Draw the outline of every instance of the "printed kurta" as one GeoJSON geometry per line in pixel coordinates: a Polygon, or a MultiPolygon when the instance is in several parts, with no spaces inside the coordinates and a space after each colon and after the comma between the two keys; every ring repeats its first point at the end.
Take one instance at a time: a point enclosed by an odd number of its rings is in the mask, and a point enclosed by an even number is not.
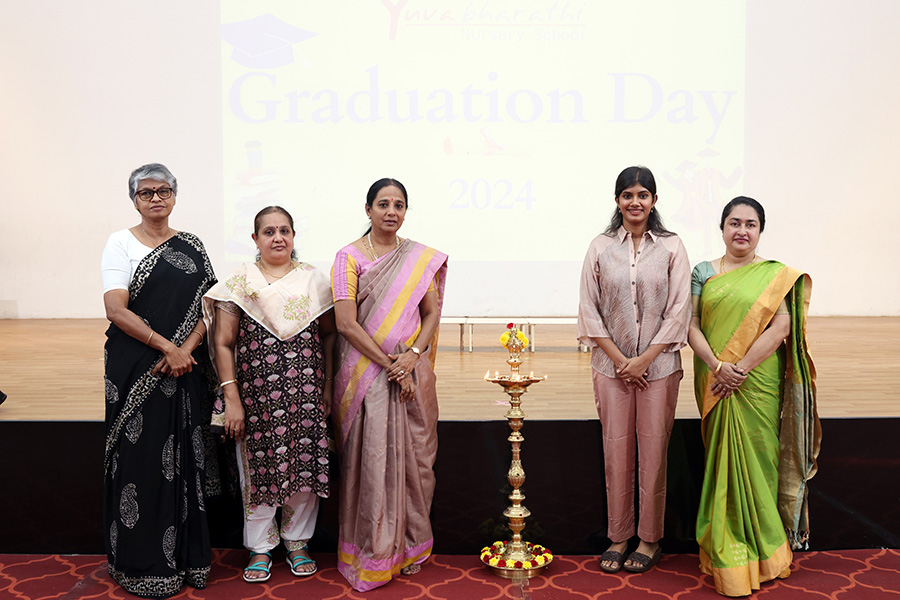
{"type": "MultiPolygon", "coordinates": [[[[244,502],[249,508],[260,505],[279,506],[297,492],[312,492],[323,498],[329,495],[328,423],[325,415],[324,382],[325,356],[319,332],[319,317],[332,307],[327,276],[304,262],[278,281],[269,284],[253,263],[242,265],[226,280],[209,291],[204,298],[204,315],[212,337],[216,327],[215,310],[225,310],[239,316],[238,333],[234,349],[236,379],[245,412],[245,436],[241,445],[244,502]]],[[[217,425],[224,408],[221,396],[217,401],[215,421],[217,425]]]]}
{"type": "Polygon", "coordinates": [[[241,313],[238,337],[235,350],[236,375],[245,410],[246,431],[240,458],[243,462],[244,496],[250,506],[262,505],[279,506],[296,492],[313,492],[321,497],[329,497],[328,430],[323,401],[324,381],[324,357],[318,321],[314,321],[304,330],[283,342],[245,314],[241,313]]]}

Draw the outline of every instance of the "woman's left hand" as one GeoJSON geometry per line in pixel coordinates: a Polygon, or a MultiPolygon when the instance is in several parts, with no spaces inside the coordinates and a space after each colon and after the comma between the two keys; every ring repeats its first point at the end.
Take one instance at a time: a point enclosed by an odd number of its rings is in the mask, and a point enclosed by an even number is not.
{"type": "Polygon", "coordinates": [[[330,417],[333,399],[333,394],[334,384],[333,380],[326,380],[324,384],[323,398],[324,410],[326,419],[330,417]]]}
{"type": "Polygon", "coordinates": [[[419,357],[413,351],[407,351],[400,355],[388,354],[388,358],[393,361],[392,365],[387,370],[388,381],[399,381],[407,377],[413,370],[419,357]]]}
{"type": "Polygon", "coordinates": [[[400,385],[400,402],[406,402],[415,400],[415,396],[416,386],[411,377],[405,377],[397,383],[400,385]]]}
{"type": "Polygon", "coordinates": [[[747,376],[741,368],[731,363],[723,362],[711,386],[711,392],[722,399],[729,397],[733,391],[743,383],[747,376]]]}

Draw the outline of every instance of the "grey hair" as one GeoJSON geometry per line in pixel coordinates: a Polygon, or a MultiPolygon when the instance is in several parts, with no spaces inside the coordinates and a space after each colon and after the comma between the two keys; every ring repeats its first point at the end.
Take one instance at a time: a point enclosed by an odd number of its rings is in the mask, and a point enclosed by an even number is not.
{"type": "Polygon", "coordinates": [[[142,166],[134,170],[129,177],[129,195],[132,201],[135,201],[138,186],[140,182],[147,179],[151,179],[163,181],[172,189],[173,193],[177,195],[177,180],[167,167],[159,163],[151,163],[142,166]]]}

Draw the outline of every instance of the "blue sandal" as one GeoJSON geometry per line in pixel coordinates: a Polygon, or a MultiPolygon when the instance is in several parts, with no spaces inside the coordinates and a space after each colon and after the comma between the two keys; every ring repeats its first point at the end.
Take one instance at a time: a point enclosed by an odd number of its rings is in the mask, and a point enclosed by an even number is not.
{"type": "MultiPolygon", "coordinates": [[[[317,565],[313,559],[303,556],[297,556],[292,559],[290,558],[291,551],[286,558],[287,563],[289,566],[293,575],[300,577],[304,577],[314,575],[317,571],[317,565]],[[296,570],[300,567],[308,564],[312,564],[314,568],[310,571],[304,571],[296,570]]],[[[298,552],[305,551],[305,549],[293,551],[298,552]]]]}
{"type": "Polygon", "coordinates": [[[243,570],[243,580],[250,583],[262,583],[268,581],[271,575],[270,570],[272,563],[272,558],[270,552],[259,553],[253,552],[250,557],[252,561],[254,556],[264,556],[268,557],[268,561],[258,561],[251,564],[243,570]],[[266,573],[264,577],[254,578],[247,578],[247,571],[257,571],[266,573]]]}

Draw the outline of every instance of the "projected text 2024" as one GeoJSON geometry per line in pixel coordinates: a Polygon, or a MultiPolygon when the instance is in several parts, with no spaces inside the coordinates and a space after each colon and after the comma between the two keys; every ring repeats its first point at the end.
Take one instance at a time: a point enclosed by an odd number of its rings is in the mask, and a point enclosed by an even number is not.
{"type": "Polygon", "coordinates": [[[456,195],[454,200],[448,208],[455,209],[486,209],[511,210],[516,208],[530,210],[536,199],[533,193],[531,180],[527,180],[523,185],[517,187],[509,179],[499,179],[492,181],[482,178],[470,181],[458,177],[450,182],[450,189],[456,195]]]}

